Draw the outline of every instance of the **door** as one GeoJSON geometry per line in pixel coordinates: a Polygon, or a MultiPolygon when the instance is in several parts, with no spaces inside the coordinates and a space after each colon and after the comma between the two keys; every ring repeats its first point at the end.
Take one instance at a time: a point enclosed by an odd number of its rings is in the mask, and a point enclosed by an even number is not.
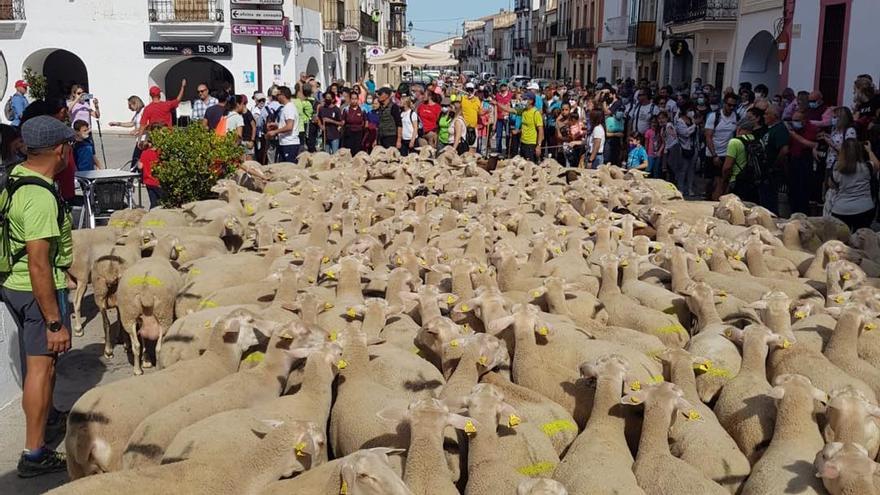
{"type": "Polygon", "coordinates": [[[824,100],[829,103],[837,104],[839,100],[839,91],[841,80],[842,64],[844,60],[844,50],[846,30],[847,6],[842,4],[828,5],[824,6],[824,22],[821,27],[820,40],[820,61],[818,79],[818,88],[822,92],[824,100]]]}

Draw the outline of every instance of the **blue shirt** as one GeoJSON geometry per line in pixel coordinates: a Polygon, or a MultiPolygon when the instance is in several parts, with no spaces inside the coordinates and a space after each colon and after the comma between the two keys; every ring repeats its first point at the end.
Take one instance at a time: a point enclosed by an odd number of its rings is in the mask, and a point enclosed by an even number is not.
{"type": "Polygon", "coordinates": [[[78,171],[90,171],[95,169],[94,159],[95,151],[94,145],[85,139],[84,141],[79,141],[75,144],[73,149],[76,165],[78,171]]]}
{"type": "Polygon", "coordinates": [[[627,169],[633,169],[639,167],[640,165],[648,160],[646,149],[641,145],[629,151],[627,163],[627,169]]]}
{"type": "Polygon", "coordinates": [[[11,104],[13,112],[14,117],[11,121],[11,125],[16,126],[20,125],[22,115],[28,105],[28,102],[26,97],[16,91],[11,98],[11,104]]]}
{"type": "Polygon", "coordinates": [[[539,111],[543,110],[544,102],[544,97],[539,94],[535,94],[535,108],[539,110],[539,111]]]}
{"type": "Polygon", "coordinates": [[[606,131],[613,133],[620,133],[624,131],[624,124],[622,120],[619,120],[613,115],[606,117],[605,123],[606,131]]]}
{"type": "Polygon", "coordinates": [[[370,80],[365,81],[365,85],[369,92],[370,94],[375,93],[376,89],[376,85],[374,81],[372,79],[368,79],[370,80]]]}

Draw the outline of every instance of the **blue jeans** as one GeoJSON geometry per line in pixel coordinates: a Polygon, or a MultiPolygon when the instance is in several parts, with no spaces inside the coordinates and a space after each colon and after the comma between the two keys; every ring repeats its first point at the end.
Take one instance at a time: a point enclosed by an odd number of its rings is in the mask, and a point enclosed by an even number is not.
{"type": "Polygon", "coordinates": [[[280,145],[277,147],[276,158],[276,162],[286,162],[295,163],[299,152],[300,147],[299,143],[294,145],[280,145]]]}
{"type": "Polygon", "coordinates": [[[648,167],[647,171],[650,178],[657,178],[661,177],[661,162],[660,157],[654,157],[648,156],[648,167]]]}
{"type": "Polygon", "coordinates": [[[333,154],[339,150],[340,144],[340,139],[335,139],[333,140],[329,140],[326,142],[324,147],[326,153],[333,154]]]}
{"type": "Polygon", "coordinates": [[[589,168],[596,169],[600,166],[604,164],[604,154],[598,152],[595,158],[589,166],[589,168]]]}
{"type": "Polygon", "coordinates": [[[495,151],[500,153],[502,150],[502,146],[504,135],[507,131],[508,120],[503,119],[501,120],[497,120],[495,124],[496,144],[495,151]]]}

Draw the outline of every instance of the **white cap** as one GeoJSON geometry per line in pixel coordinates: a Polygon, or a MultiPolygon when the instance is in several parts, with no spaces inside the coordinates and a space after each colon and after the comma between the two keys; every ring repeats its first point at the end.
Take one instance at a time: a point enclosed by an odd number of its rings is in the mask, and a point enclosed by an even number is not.
{"type": "Polygon", "coordinates": [[[538,84],[534,82],[532,82],[528,84],[527,89],[532,90],[540,90],[540,88],[538,84]]]}
{"type": "Polygon", "coordinates": [[[473,83],[469,82],[465,85],[466,90],[467,89],[475,89],[475,85],[473,83]]]}

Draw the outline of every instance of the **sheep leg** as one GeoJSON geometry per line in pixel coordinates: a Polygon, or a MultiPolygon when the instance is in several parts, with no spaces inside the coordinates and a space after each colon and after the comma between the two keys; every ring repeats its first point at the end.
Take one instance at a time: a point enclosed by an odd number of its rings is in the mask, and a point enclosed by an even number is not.
{"type": "Polygon", "coordinates": [[[81,314],[81,306],[87,287],[86,281],[77,280],[73,300],[73,310],[74,336],[78,337],[82,337],[84,333],[81,314]]]}
{"type": "Polygon", "coordinates": [[[133,369],[134,375],[138,376],[143,374],[143,370],[141,365],[142,347],[137,332],[137,320],[136,318],[131,321],[122,321],[121,323],[126,332],[128,333],[129,337],[133,360],[133,369]]]}
{"type": "Polygon", "coordinates": [[[107,309],[101,309],[101,313],[105,339],[104,346],[104,357],[108,359],[113,358],[113,342],[111,336],[111,325],[107,309]]]}

